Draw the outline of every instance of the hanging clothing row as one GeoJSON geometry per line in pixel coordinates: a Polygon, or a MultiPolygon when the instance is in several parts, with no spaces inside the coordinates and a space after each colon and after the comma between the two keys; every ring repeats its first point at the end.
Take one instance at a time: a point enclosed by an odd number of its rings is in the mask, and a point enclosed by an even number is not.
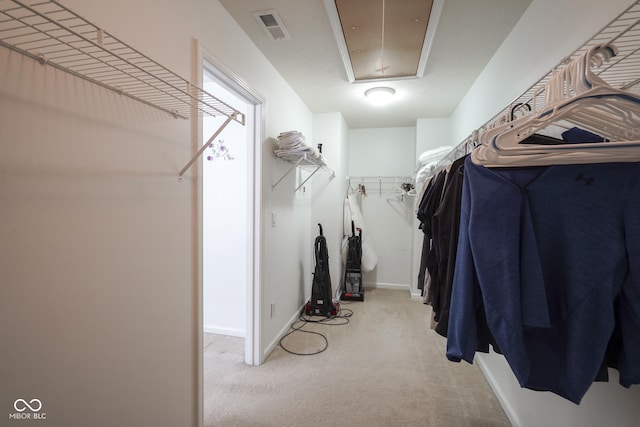
{"type": "Polygon", "coordinates": [[[591,72],[591,65],[608,61],[618,52],[614,45],[596,45],[556,75],[547,84],[547,101],[543,109],[480,133],[480,146],[431,178],[427,184],[417,212],[425,238],[419,279],[425,300],[433,309],[436,332],[447,337],[446,356],[452,361],[473,361],[476,351],[487,352],[490,346],[504,356],[522,388],[552,392],[578,405],[594,381],[607,381],[607,367],[619,370],[621,386],[640,384],[640,197],[640,96],[611,87],[591,72]]]}

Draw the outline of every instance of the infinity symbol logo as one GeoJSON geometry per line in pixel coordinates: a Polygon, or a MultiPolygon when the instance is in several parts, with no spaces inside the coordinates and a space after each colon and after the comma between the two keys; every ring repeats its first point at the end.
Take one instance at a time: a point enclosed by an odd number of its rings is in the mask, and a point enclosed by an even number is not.
{"type": "Polygon", "coordinates": [[[25,411],[28,407],[32,412],[36,412],[40,411],[42,407],[42,402],[38,399],[32,399],[28,402],[23,399],[17,399],[14,403],[14,407],[16,411],[21,412],[25,411]]]}

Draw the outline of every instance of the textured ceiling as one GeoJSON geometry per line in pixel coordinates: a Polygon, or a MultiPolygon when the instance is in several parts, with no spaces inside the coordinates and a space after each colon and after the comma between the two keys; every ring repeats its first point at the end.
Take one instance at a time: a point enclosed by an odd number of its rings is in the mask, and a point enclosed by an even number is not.
{"type": "MultiPolygon", "coordinates": [[[[385,107],[376,107],[367,102],[364,91],[378,84],[367,82],[350,84],[323,0],[219,0],[268,59],[314,113],[341,112],[352,129],[381,127],[414,126],[418,118],[449,117],[469,88],[528,6],[532,0],[445,0],[435,34],[423,77],[396,81],[386,84],[396,90],[394,101],[385,107]],[[275,40],[268,35],[252,14],[264,10],[276,10],[292,38],[283,40],[275,40]]],[[[372,5],[383,0],[368,0],[372,5]]]]}

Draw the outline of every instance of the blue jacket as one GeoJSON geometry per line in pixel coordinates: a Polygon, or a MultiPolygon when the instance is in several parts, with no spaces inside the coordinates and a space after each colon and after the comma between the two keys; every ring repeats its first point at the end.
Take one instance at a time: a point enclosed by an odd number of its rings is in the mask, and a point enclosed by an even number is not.
{"type": "Polygon", "coordinates": [[[475,310],[483,301],[489,328],[521,386],[536,390],[551,391],[575,403],[579,403],[601,367],[616,320],[614,316],[614,299],[619,298],[619,324],[622,334],[622,346],[618,363],[621,384],[626,387],[640,383],[640,163],[614,163],[490,169],[474,164],[468,158],[465,165],[460,229],[448,329],[447,356],[450,360],[473,362],[477,342],[475,310]]]}

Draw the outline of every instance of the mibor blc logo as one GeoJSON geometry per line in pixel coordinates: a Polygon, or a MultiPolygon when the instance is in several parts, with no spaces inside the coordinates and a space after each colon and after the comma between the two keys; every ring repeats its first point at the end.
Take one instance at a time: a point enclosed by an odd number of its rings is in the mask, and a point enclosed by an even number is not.
{"type": "Polygon", "coordinates": [[[35,398],[28,400],[20,398],[14,401],[13,408],[16,412],[12,413],[9,413],[9,420],[46,420],[46,412],[41,412],[43,406],[40,400],[35,398]]]}

